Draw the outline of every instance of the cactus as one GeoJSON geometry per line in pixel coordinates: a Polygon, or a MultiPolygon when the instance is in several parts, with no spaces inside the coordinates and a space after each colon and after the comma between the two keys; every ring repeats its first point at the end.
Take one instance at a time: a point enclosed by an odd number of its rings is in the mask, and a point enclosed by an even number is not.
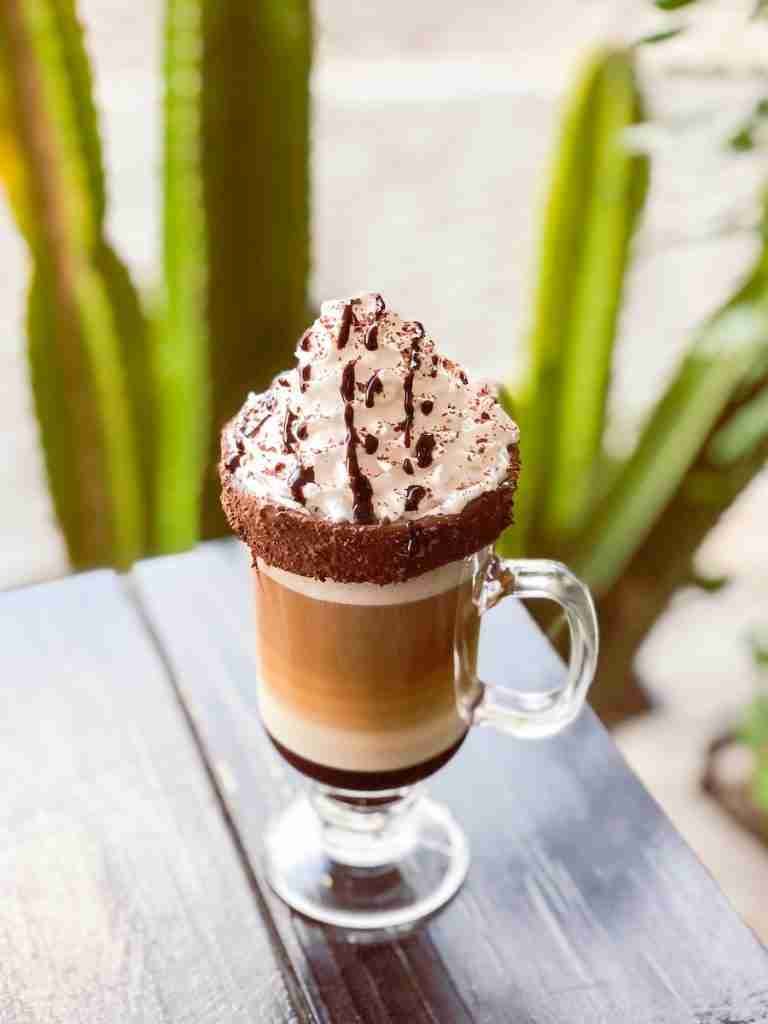
{"type": "Polygon", "coordinates": [[[203,0],[169,0],[166,11],[164,67],[163,269],[162,299],[153,322],[152,366],[156,405],[156,436],[154,485],[153,548],[161,553],[191,546],[199,539],[201,526],[200,500],[209,446],[210,423],[209,344],[205,318],[206,258],[201,159],[201,44],[203,0]]]}
{"type": "MultiPolygon", "coordinates": [[[[601,51],[588,61],[567,103],[545,215],[528,380],[520,395],[505,389],[501,400],[519,415],[522,431],[523,472],[516,526],[502,538],[501,550],[566,558],[597,593],[602,639],[601,669],[591,697],[605,719],[612,721],[632,702],[642,707],[641,695],[632,692],[634,654],[675,591],[697,579],[693,564],[697,548],[723,512],[764,465],[768,454],[768,199],[763,209],[762,244],[755,267],[731,299],[698,331],[669,386],[653,408],[631,455],[622,463],[610,462],[603,448],[603,424],[622,287],[628,263],[630,241],[647,184],[647,163],[617,145],[627,127],[641,118],[642,107],[628,51],[601,51]]],[[[553,627],[558,644],[564,637],[553,627]]]]}
{"type": "Polygon", "coordinates": [[[599,458],[617,316],[629,254],[629,242],[643,202],[647,184],[647,158],[630,153],[625,144],[626,129],[643,118],[631,51],[600,49],[585,62],[566,102],[546,201],[532,327],[528,340],[530,358],[528,378],[518,399],[506,397],[521,421],[521,457],[525,468],[517,500],[516,526],[503,538],[502,549],[509,552],[548,546],[552,538],[575,532],[587,516],[594,483],[594,468],[599,458]]]}
{"type": "Polygon", "coordinates": [[[309,0],[211,0],[203,5],[203,175],[208,234],[208,328],[211,340],[211,426],[203,508],[204,535],[224,533],[226,526],[219,504],[219,484],[215,473],[221,425],[240,407],[247,386],[259,391],[288,363],[307,316],[306,288],[309,265],[308,175],[309,159],[309,76],[313,40],[309,0]]]}
{"type": "Polygon", "coordinates": [[[74,565],[127,564],[146,550],[169,551],[191,546],[201,535],[223,532],[215,471],[220,426],[237,409],[246,386],[261,387],[287,362],[305,318],[308,259],[308,137],[311,24],[308,0],[261,0],[245,6],[231,0],[168,0],[165,39],[163,282],[156,294],[151,332],[126,269],[104,239],[105,187],[89,69],[73,0],[0,0],[0,174],[34,262],[27,317],[31,376],[53,498],[74,565]]]}
{"type": "Polygon", "coordinates": [[[308,0],[257,0],[245,5],[233,0],[169,0],[166,26],[165,183],[164,244],[165,295],[156,341],[155,367],[158,384],[157,545],[164,551],[187,546],[199,536],[201,487],[203,533],[208,537],[225,531],[215,470],[221,425],[239,408],[247,388],[262,389],[290,360],[296,339],[305,322],[309,240],[308,227],[309,72],[311,56],[311,21],[308,0]]]}
{"type": "Polygon", "coordinates": [[[635,448],[602,502],[593,511],[591,525],[581,538],[577,567],[599,592],[614,584],[659,521],[671,537],[675,535],[676,557],[690,560],[704,534],[697,530],[695,543],[683,539],[700,519],[712,525],[765,460],[766,424],[761,420],[768,391],[768,208],[764,209],[764,241],[756,263],[743,286],[698,332],[671,383],[652,411],[635,448]],[[678,507],[681,515],[670,515],[671,507],[678,507]]]}
{"type": "Polygon", "coordinates": [[[28,245],[33,269],[28,305],[28,338],[31,378],[53,499],[73,565],[113,564],[125,567],[143,551],[147,513],[137,431],[143,401],[139,378],[145,326],[135,289],[104,236],[105,189],[89,68],[72,0],[0,0],[0,172],[16,219],[28,245]]]}

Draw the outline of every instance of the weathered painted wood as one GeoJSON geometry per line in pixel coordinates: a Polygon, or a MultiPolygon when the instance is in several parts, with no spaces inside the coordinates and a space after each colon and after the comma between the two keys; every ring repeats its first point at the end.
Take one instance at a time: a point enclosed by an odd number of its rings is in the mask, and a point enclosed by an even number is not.
{"type": "Polygon", "coordinates": [[[0,1021],[4,1024],[230,1024],[255,1021],[282,1024],[297,1020],[281,973],[250,882],[163,665],[122,579],[106,571],[0,595],[0,1021]]]}
{"type": "MultiPolygon", "coordinates": [[[[371,946],[345,944],[329,930],[293,915],[266,890],[265,898],[294,967],[319,1020],[353,1022],[518,1022],[613,1024],[742,1024],[768,1021],[768,954],[728,906],[724,896],[626,765],[590,711],[556,740],[525,744],[479,730],[429,788],[452,807],[469,834],[474,855],[469,880],[457,899],[424,929],[404,940],[371,946]]],[[[261,731],[256,708],[247,562],[241,548],[228,542],[204,546],[191,554],[143,563],[134,572],[139,597],[156,632],[232,818],[258,877],[260,839],[266,817],[289,799],[297,781],[272,752],[261,731]]],[[[549,648],[520,609],[508,601],[490,630],[482,661],[487,675],[513,671],[528,680],[560,671],[549,648]]]]}

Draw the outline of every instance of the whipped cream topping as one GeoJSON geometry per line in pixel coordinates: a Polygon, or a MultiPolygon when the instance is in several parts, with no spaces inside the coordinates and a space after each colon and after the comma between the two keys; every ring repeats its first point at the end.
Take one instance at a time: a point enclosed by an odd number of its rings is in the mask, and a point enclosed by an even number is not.
{"type": "Polygon", "coordinates": [[[351,521],[364,524],[458,513],[477,496],[502,484],[510,469],[511,455],[520,433],[498,403],[491,383],[470,381],[463,368],[442,356],[420,322],[404,320],[387,308],[380,294],[366,293],[352,299],[323,302],[320,316],[298,341],[296,367],[279,375],[265,393],[251,394],[225,434],[226,466],[242,487],[265,500],[334,521],[351,521]]]}

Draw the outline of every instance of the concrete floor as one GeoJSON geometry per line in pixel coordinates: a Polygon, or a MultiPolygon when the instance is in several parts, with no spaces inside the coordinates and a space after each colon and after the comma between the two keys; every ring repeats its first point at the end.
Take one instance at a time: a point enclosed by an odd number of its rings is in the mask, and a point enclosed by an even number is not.
{"type": "MultiPolygon", "coordinates": [[[[392,306],[426,321],[447,350],[483,376],[510,377],[519,361],[539,197],[559,96],[577,54],[599,38],[634,38],[661,25],[648,0],[483,1],[451,8],[440,2],[318,0],[318,56],[314,78],[314,294],[317,299],[367,285],[383,291],[392,306]]],[[[647,53],[643,65],[661,127],[653,135],[655,178],[623,320],[612,415],[619,447],[674,364],[690,330],[726,295],[746,264],[754,243],[743,230],[762,169],[756,159],[727,157],[715,142],[764,89],[766,29],[741,30],[751,0],[715,0],[702,6],[702,22],[693,34],[647,53]],[[710,72],[724,64],[733,72],[727,82],[710,72]]],[[[682,594],[640,655],[642,675],[662,703],[660,710],[616,734],[625,755],[751,923],[768,939],[768,853],[734,827],[696,789],[705,742],[745,703],[757,682],[745,652],[745,631],[768,621],[768,479],[761,479],[704,547],[703,562],[733,575],[733,585],[714,597],[682,594]]],[[[143,286],[157,275],[160,0],[80,0],[96,72],[111,187],[110,231],[143,286]]],[[[4,457],[0,465],[0,586],[63,574],[67,569],[63,546],[52,519],[27,383],[22,330],[25,254],[4,209],[0,206],[0,433],[4,457]]]]}

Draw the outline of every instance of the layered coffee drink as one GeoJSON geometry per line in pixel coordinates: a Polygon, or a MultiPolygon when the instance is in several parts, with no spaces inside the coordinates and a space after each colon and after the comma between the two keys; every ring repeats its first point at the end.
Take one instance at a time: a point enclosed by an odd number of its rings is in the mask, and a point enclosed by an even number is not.
{"type": "Polygon", "coordinates": [[[330,785],[346,789],[388,789],[410,784],[438,769],[460,745],[467,727],[458,714],[453,681],[453,632],[463,563],[452,563],[410,581],[381,586],[361,583],[321,583],[260,564],[255,569],[256,615],[261,678],[260,711],[266,729],[283,756],[302,772],[330,785]]]}
{"type": "Polygon", "coordinates": [[[467,727],[458,710],[454,680],[454,624],[458,602],[471,585],[465,559],[494,541],[509,522],[518,469],[517,428],[502,410],[490,385],[472,382],[461,368],[440,354],[421,323],[388,311],[381,295],[372,293],[322,304],[321,315],[297,343],[297,367],[278,376],[266,393],[252,394],[223,433],[223,504],[233,528],[250,547],[253,565],[261,717],[270,738],[285,759],[305,775],[338,789],[372,792],[410,785],[440,768],[460,746],[467,727]]]}

